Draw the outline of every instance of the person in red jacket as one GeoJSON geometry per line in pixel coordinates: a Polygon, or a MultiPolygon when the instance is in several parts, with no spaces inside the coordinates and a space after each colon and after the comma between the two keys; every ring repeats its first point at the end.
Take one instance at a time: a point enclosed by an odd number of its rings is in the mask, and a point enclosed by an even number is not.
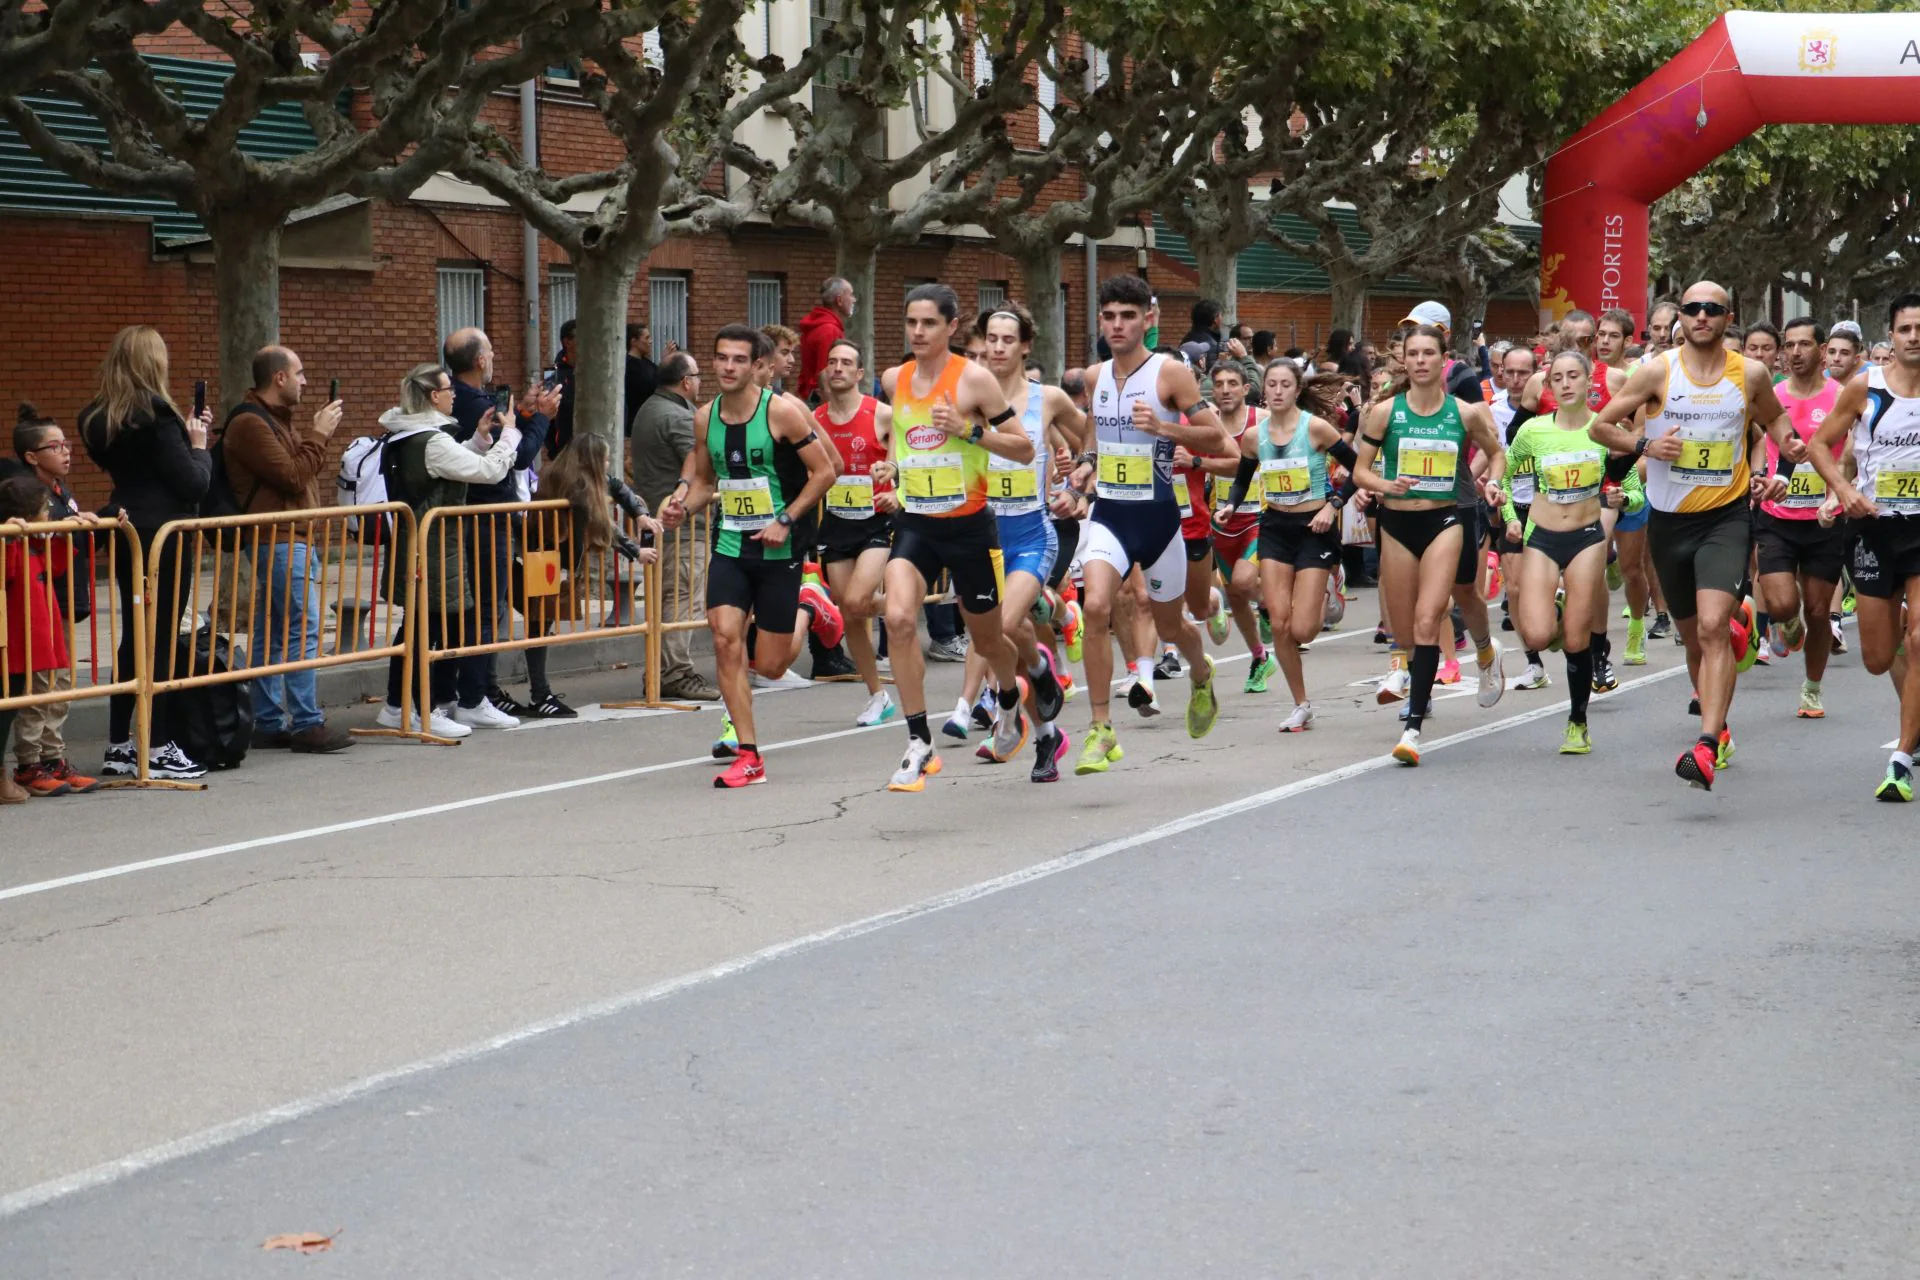
{"type": "Polygon", "coordinates": [[[801,399],[814,403],[819,393],[820,378],[833,343],[845,336],[845,324],[854,314],[857,303],[855,291],[846,279],[837,276],[826,280],[821,292],[821,302],[800,321],[800,369],[795,390],[801,399]]]}
{"type": "MultiPolygon", "coordinates": [[[[13,698],[27,694],[33,673],[69,668],[65,620],[56,602],[55,579],[68,571],[68,540],[63,537],[9,537],[0,541],[0,571],[4,576],[6,631],[4,637],[5,693],[13,698]]],[[[30,475],[18,475],[0,482],[0,520],[24,526],[50,520],[51,494],[39,480],[30,475]]],[[[0,768],[0,804],[23,803],[29,792],[6,771],[0,768]]],[[[16,709],[0,710],[0,745],[11,735],[16,709]]],[[[46,794],[62,794],[68,789],[64,787],[46,794]]]]}

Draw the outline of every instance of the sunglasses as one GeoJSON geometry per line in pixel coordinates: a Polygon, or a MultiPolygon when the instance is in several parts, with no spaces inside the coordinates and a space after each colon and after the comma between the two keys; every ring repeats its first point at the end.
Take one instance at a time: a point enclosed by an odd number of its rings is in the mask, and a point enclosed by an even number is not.
{"type": "Polygon", "coordinates": [[[1727,306],[1716,302],[1703,302],[1697,301],[1683,304],[1680,309],[1683,314],[1690,317],[1705,315],[1716,318],[1727,315],[1731,309],[1727,306]]]}

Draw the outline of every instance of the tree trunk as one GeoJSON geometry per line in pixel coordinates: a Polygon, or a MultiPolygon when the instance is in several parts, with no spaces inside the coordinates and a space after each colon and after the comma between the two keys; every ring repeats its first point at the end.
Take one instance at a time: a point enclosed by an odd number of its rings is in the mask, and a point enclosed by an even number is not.
{"type": "MultiPolygon", "coordinates": [[[[871,240],[845,234],[844,229],[835,225],[836,274],[851,283],[856,299],[856,311],[843,325],[845,337],[855,343],[863,354],[867,371],[874,377],[897,362],[898,351],[884,353],[874,350],[875,289],[877,248],[871,240]]],[[[895,337],[901,332],[896,326],[895,337]]]]}
{"type": "Polygon", "coordinates": [[[1489,292],[1484,283],[1475,281],[1462,283],[1449,288],[1446,294],[1446,301],[1453,316],[1454,326],[1451,336],[1453,354],[1462,359],[1471,361],[1475,356],[1474,323],[1484,321],[1489,301],[1489,292]]]}
{"type": "Polygon", "coordinates": [[[613,459],[621,458],[628,422],[624,405],[625,335],[630,294],[639,261],[646,255],[644,250],[638,253],[583,253],[573,258],[577,284],[576,364],[573,397],[573,428],[576,435],[591,432],[606,439],[613,459]]]}
{"type": "Polygon", "coordinates": [[[1226,248],[1216,235],[1203,234],[1188,241],[1196,257],[1199,290],[1202,298],[1217,302],[1220,306],[1223,332],[1227,324],[1237,321],[1237,249],[1226,248]]]}
{"type": "Polygon", "coordinates": [[[205,220],[214,248],[214,269],[218,332],[218,396],[209,400],[223,410],[238,404],[252,385],[252,359],[259,349],[279,341],[278,273],[282,220],[263,222],[256,217],[221,217],[215,214],[205,220]]]}
{"type": "Polygon", "coordinates": [[[1330,306],[1332,327],[1346,329],[1358,339],[1364,337],[1363,326],[1367,282],[1362,277],[1348,269],[1336,269],[1330,271],[1330,306]]]}
{"type": "Polygon", "coordinates": [[[1048,381],[1057,382],[1064,372],[1067,320],[1060,290],[1062,246],[1054,242],[1023,246],[1017,255],[1024,286],[1026,304],[1034,317],[1036,335],[1031,354],[1040,364],[1048,381]]]}

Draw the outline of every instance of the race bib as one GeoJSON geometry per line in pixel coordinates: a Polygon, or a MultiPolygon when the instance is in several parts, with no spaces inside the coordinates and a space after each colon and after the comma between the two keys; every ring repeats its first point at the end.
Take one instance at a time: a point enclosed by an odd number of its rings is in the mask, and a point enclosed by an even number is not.
{"type": "Polygon", "coordinates": [[[1189,472],[1175,471],[1173,479],[1173,486],[1179,509],[1179,514],[1183,520],[1191,518],[1193,513],[1191,480],[1189,472]]]}
{"type": "Polygon", "coordinates": [[[1875,479],[1875,505],[1883,513],[1905,515],[1920,514],[1920,470],[1905,469],[1899,470],[1883,469],[1877,472],[1875,479]]]}
{"type": "Polygon", "coordinates": [[[1154,447],[1152,443],[1127,444],[1102,441],[1099,447],[1096,495],[1101,499],[1112,501],[1150,501],[1154,498],[1155,482],[1154,447]]]}
{"type": "Polygon", "coordinates": [[[901,495],[903,508],[912,514],[933,515],[949,513],[964,505],[966,500],[964,470],[961,455],[957,453],[911,454],[900,462],[901,495]]]}
{"type": "Polygon", "coordinates": [[[1283,459],[1266,459],[1260,463],[1261,491],[1265,505],[1272,506],[1296,505],[1307,500],[1311,483],[1310,465],[1306,460],[1283,459]]]}
{"type": "Polygon", "coordinates": [[[840,475],[828,489],[826,504],[829,513],[842,519],[857,520],[869,519],[875,515],[873,481],[871,475],[840,475]]]}
{"type": "Polygon", "coordinates": [[[1593,498],[1599,495],[1603,471],[1603,462],[1600,453],[1583,451],[1542,456],[1537,465],[1537,473],[1544,481],[1549,500],[1556,504],[1572,504],[1593,498]]]}
{"type": "Polygon", "coordinates": [[[1406,497],[1454,497],[1459,445],[1453,441],[1414,437],[1406,437],[1399,441],[1397,475],[1413,481],[1406,497]]]}
{"type": "Polygon", "coordinates": [[[1670,466],[1670,476],[1677,482],[1694,487],[1715,487],[1728,485],[1732,482],[1736,443],[1733,438],[1691,437],[1683,430],[1680,435],[1681,454],[1670,466]]]}
{"type": "Polygon", "coordinates": [[[1534,471],[1528,470],[1507,477],[1512,501],[1517,505],[1529,505],[1534,501],[1537,490],[1536,475],[1534,471]]]}
{"type": "Polygon", "coordinates": [[[989,503],[996,513],[1009,515],[1027,513],[1040,508],[1037,476],[1033,464],[1013,462],[996,456],[991,459],[987,479],[987,490],[989,503]]]}
{"type": "Polygon", "coordinates": [[[774,521],[774,509],[769,479],[763,475],[742,479],[720,479],[718,483],[723,529],[736,532],[754,532],[765,528],[774,521]]]}
{"type": "Polygon", "coordinates": [[[1777,505],[1791,509],[1813,509],[1819,507],[1826,497],[1828,490],[1825,480],[1813,467],[1811,463],[1804,461],[1796,465],[1789,478],[1788,495],[1777,505]]]}

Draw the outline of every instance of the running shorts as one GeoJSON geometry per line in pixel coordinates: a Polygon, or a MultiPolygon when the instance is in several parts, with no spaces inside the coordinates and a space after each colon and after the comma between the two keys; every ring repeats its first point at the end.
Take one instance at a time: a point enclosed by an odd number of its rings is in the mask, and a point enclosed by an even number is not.
{"type": "Polygon", "coordinates": [[[1480,543],[1480,520],[1477,506],[1460,506],[1458,511],[1463,531],[1459,558],[1456,569],[1455,584],[1469,586],[1477,584],[1482,559],[1480,543]]]}
{"type": "Polygon", "coordinates": [[[1084,529],[1085,538],[1079,552],[1083,564],[1097,560],[1109,564],[1123,579],[1137,563],[1143,571],[1150,600],[1163,603],[1181,600],[1185,594],[1187,568],[1184,553],[1184,541],[1176,525],[1162,548],[1130,552],[1114,529],[1098,520],[1090,520],[1084,529]]]}
{"type": "Polygon", "coordinates": [[[1059,546],[1053,520],[1043,511],[1017,516],[998,517],[1004,575],[1023,571],[1043,583],[1048,581],[1058,557],[1059,546]]]}
{"type": "Polygon", "coordinates": [[[888,550],[892,544],[893,516],[883,513],[865,519],[851,520],[828,513],[822,517],[820,530],[821,560],[823,564],[854,560],[867,550],[888,550]]]}
{"type": "Polygon", "coordinates": [[[1606,536],[1601,522],[1597,520],[1590,524],[1574,530],[1556,531],[1535,527],[1526,539],[1526,546],[1547,555],[1564,574],[1578,555],[1592,547],[1605,544],[1606,536]]]}
{"type": "Polygon", "coordinates": [[[1214,550],[1211,536],[1204,534],[1197,537],[1183,535],[1186,559],[1189,564],[1196,564],[1207,560],[1214,550]]]}
{"type": "Polygon", "coordinates": [[[1881,515],[1852,522],[1858,538],[1851,566],[1851,576],[1855,593],[1877,599],[1902,598],[1909,580],[1920,575],[1920,518],[1881,515]]]}
{"type": "Polygon", "coordinates": [[[804,562],[798,558],[780,561],[748,560],[728,555],[715,554],[709,557],[705,606],[710,611],[718,607],[737,608],[750,615],[759,631],[771,634],[791,635],[794,631],[804,562]]]}
{"type": "Polygon", "coordinates": [[[1078,519],[1054,519],[1052,523],[1056,538],[1057,550],[1053,568],[1046,580],[1048,586],[1057,589],[1065,580],[1072,568],[1080,543],[1081,523],[1078,519]]]}
{"type": "MultiPolygon", "coordinates": [[[[1230,532],[1222,532],[1216,527],[1212,534],[1213,548],[1216,564],[1224,576],[1230,580],[1236,565],[1252,555],[1257,544],[1265,514],[1258,518],[1236,526],[1230,532]]],[[[1333,532],[1337,541],[1340,531],[1340,520],[1336,518],[1333,532]]]]}
{"type": "MultiPolygon", "coordinates": [[[[1462,527],[1462,511],[1459,507],[1405,510],[1380,506],[1377,511],[1381,535],[1391,537],[1418,558],[1422,557],[1435,539],[1448,530],[1462,527]]],[[[1463,537],[1463,546],[1470,552],[1473,543],[1463,537]]]]}
{"type": "Polygon", "coordinates": [[[1707,511],[1688,513],[1653,512],[1649,527],[1649,547],[1655,571],[1675,621],[1697,615],[1697,593],[1707,589],[1738,597],[1747,573],[1752,547],[1752,529],[1748,501],[1744,497],[1707,511]]]}
{"type": "Polygon", "coordinates": [[[907,560],[917,568],[930,589],[943,571],[947,574],[961,610],[978,615],[998,608],[1003,577],[997,518],[990,509],[984,509],[963,516],[917,516],[906,512],[897,516],[890,560],[907,560]]]}
{"type": "Polygon", "coordinates": [[[1837,583],[1846,562],[1848,543],[1847,522],[1841,521],[1829,528],[1823,528],[1817,519],[1786,519],[1764,511],[1756,511],[1754,528],[1759,575],[1804,573],[1822,582],[1837,583]]]}
{"type": "Polygon", "coordinates": [[[1615,522],[1615,534],[1636,533],[1648,527],[1652,510],[1651,505],[1643,504],[1638,512],[1629,514],[1623,509],[1615,522]]]}
{"type": "Polygon", "coordinates": [[[1326,531],[1316,533],[1310,528],[1315,512],[1306,514],[1269,510],[1262,515],[1258,531],[1258,555],[1261,563],[1288,566],[1297,571],[1312,570],[1330,571],[1339,560],[1341,549],[1338,518],[1326,531]]]}

